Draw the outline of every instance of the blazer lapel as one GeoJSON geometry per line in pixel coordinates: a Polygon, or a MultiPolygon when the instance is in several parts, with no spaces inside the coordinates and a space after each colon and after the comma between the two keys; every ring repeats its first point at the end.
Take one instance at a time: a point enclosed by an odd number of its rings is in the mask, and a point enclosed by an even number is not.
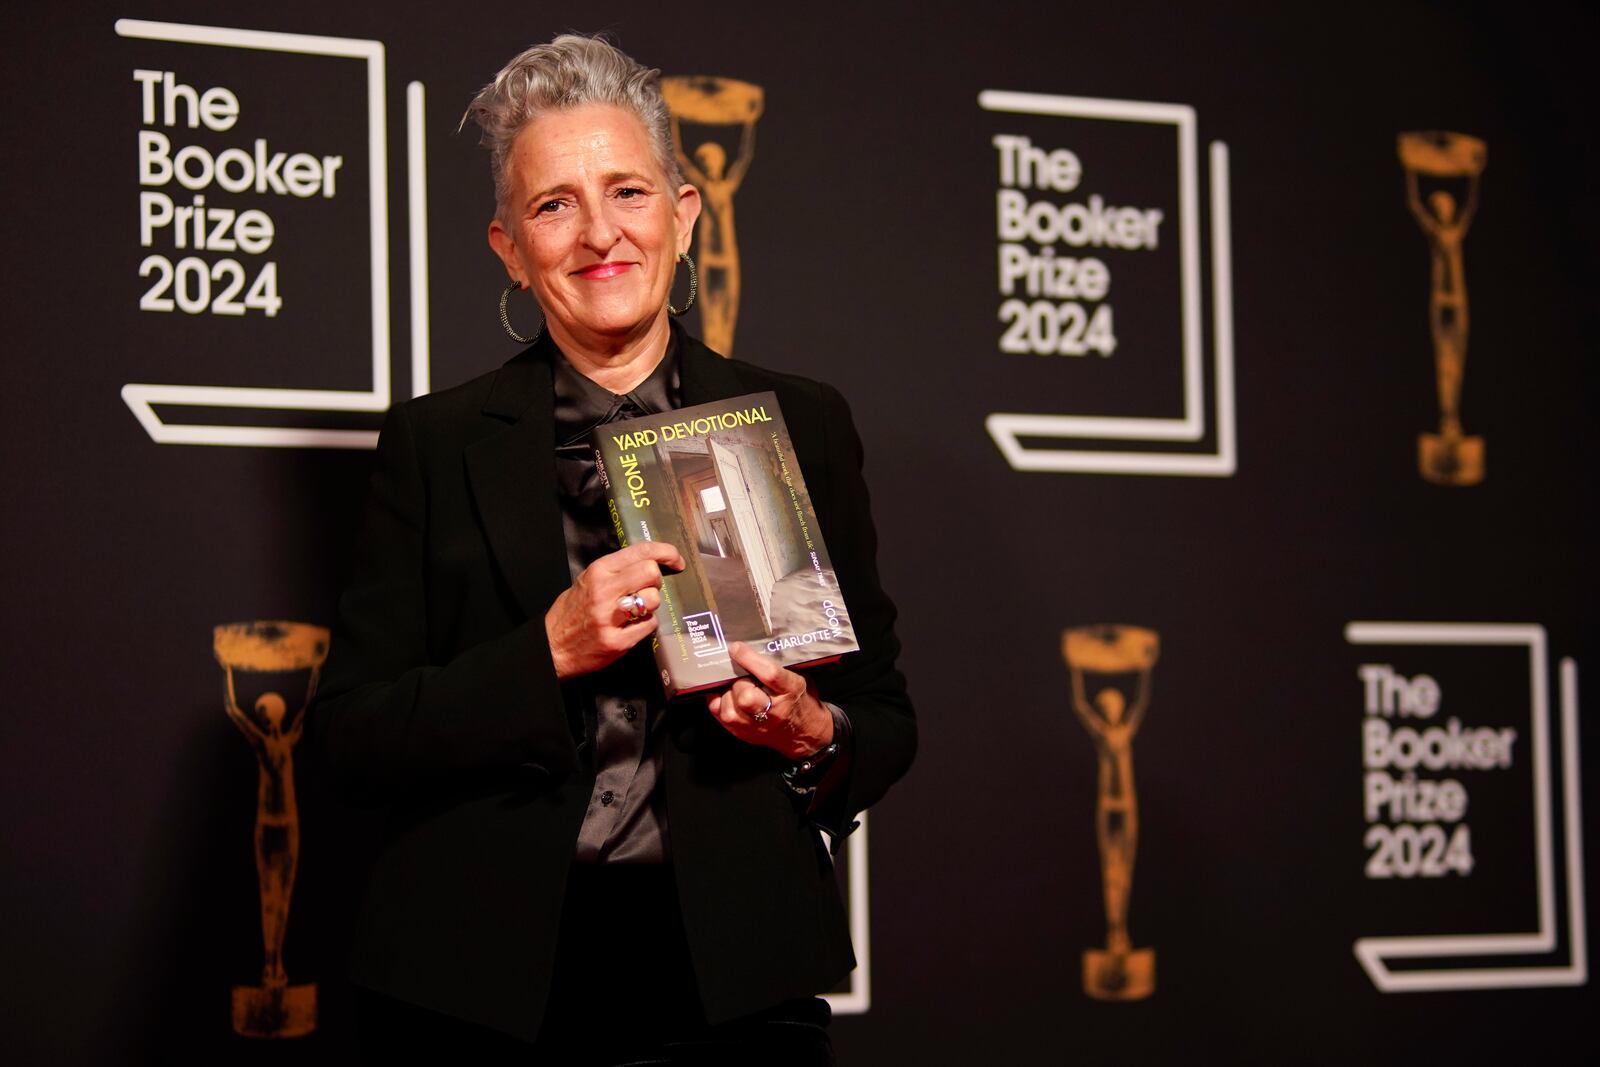
{"type": "Polygon", "coordinates": [[[569,582],[553,461],[554,441],[551,372],[542,344],[505,365],[497,376],[483,409],[484,415],[511,422],[504,429],[466,447],[465,460],[473,495],[493,556],[518,603],[529,618],[540,617],[569,582]]]}
{"type": "MultiPolygon", "coordinates": [[[[570,583],[554,470],[553,389],[547,336],[538,345],[506,364],[499,372],[483,408],[484,415],[510,424],[465,448],[465,459],[473,495],[492,553],[520,607],[529,618],[539,617],[570,583]]],[[[686,333],[680,333],[680,386],[684,406],[706,403],[749,392],[736,364],[717,355],[686,333]]]]}
{"type": "Polygon", "coordinates": [[[739,365],[716,354],[685,332],[680,332],[680,386],[683,405],[687,407],[737,396],[753,390],[746,388],[739,371],[739,365]]]}

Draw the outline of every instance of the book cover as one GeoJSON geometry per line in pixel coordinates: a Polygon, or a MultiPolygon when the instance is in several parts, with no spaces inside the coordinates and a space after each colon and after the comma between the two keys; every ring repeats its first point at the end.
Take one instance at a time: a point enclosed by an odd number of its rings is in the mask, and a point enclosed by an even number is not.
{"type": "Polygon", "coordinates": [[[673,543],[687,563],[682,574],[664,574],[658,630],[651,640],[668,697],[721,685],[744,673],[729,659],[728,645],[739,640],[793,668],[833,659],[859,648],[775,394],[764,392],[603,425],[593,432],[596,463],[620,546],[650,540],[673,543]]]}

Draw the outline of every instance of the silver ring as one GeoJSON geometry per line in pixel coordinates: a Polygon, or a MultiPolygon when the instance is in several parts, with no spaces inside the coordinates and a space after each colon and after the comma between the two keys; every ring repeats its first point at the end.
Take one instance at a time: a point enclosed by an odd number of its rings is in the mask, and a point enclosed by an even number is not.
{"type": "Polygon", "coordinates": [[[765,723],[769,718],[769,714],[772,704],[772,700],[769,694],[766,706],[761,710],[752,715],[753,721],[757,723],[765,723]]]}
{"type": "Polygon", "coordinates": [[[645,607],[645,603],[642,597],[637,593],[622,595],[618,601],[618,606],[628,621],[633,622],[639,621],[649,616],[649,612],[645,607]]]}

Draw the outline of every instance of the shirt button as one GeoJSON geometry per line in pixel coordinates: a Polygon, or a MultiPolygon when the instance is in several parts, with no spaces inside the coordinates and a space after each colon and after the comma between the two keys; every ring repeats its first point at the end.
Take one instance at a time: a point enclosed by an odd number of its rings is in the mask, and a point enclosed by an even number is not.
{"type": "Polygon", "coordinates": [[[600,799],[603,806],[610,806],[615,800],[615,795],[613,791],[609,790],[605,790],[601,795],[600,799]]]}
{"type": "Polygon", "coordinates": [[[632,705],[624,705],[623,718],[630,723],[636,720],[638,716],[638,710],[632,705]]]}

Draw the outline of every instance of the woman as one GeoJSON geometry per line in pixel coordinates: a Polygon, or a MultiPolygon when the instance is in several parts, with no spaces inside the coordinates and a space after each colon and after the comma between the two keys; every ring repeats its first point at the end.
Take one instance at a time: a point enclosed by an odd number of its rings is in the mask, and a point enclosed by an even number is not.
{"type": "Polygon", "coordinates": [[[545,318],[541,335],[500,370],[456,388],[397,405],[385,420],[352,583],[345,595],[313,723],[318,747],[349,794],[391,807],[390,821],[356,936],[352,977],[364,990],[363,1042],[374,1058],[436,1046],[459,1061],[463,1048],[540,1062],[831,1063],[826,1003],[815,999],[853,966],[846,924],[819,827],[839,841],[911,762],[916,732],[896,658],[893,607],[879,586],[858,439],[843,400],[829,386],[720,358],[671,323],[670,291],[702,202],[676,169],[658,76],[599,39],[565,36],[516,56],[470,106],[491,151],[497,205],[488,240],[509,274],[505,296],[530,289],[545,318]],[[732,654],[749,676],[710,696],[664,701],[649,649],[663,570],[683,567],[677,548],[657,542],[616,550],[585,441],[597,423],[769,389],[778,394],[862,650],[801,675],[741,645],[732,654]]]}

